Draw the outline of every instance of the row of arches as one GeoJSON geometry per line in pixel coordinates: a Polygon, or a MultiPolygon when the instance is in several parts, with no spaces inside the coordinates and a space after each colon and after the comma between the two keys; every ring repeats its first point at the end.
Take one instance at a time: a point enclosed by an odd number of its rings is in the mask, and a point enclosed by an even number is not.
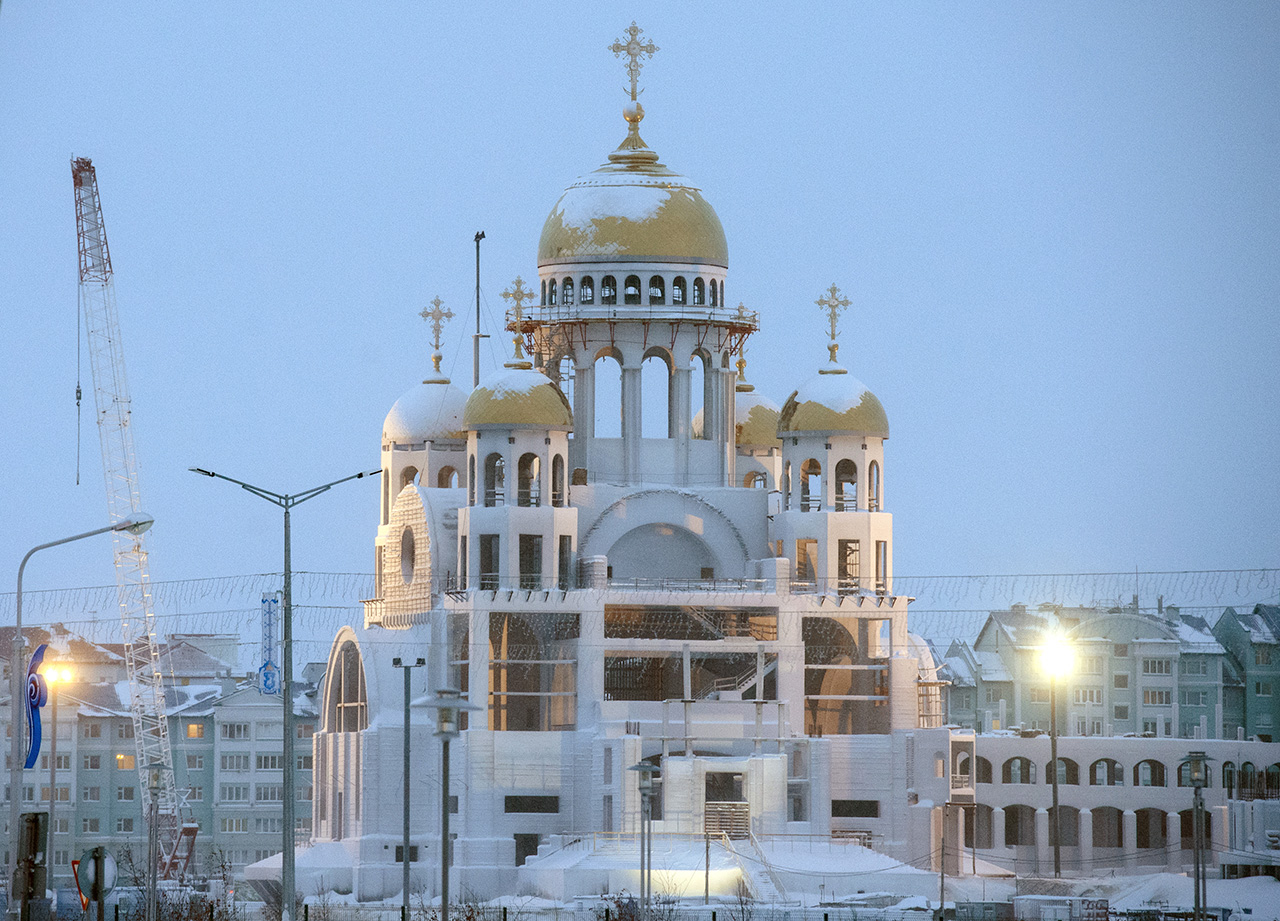
{"type": "MultiPolygon", "coordinates": [[[[1138,850],[1169,849],[1176,843],[1169,840],[1169,816],[1178,816],[1179,836],[1178,846],[1186,851],[1193,848],[1193,809],[1187,809],[1172,814],[1158,808],[1151,807],[1134,810],[1134,839],[1131,845],[1138,850]]],[[[1090,809],[1090,841],[1094,848],[1123,848],[1127,846],[1123,808],[1103,806],[1090,809]]],[[[1037,809],[1028,805],[1014,804],[1003,808],[1002,826],[1004,846],[1036,846],[1035,821],[1037,809]]],[[[1047,810],[1047,826],[1050,846],[1059,843],[1064,847],[1078,847],[1081,843],[1081,809],[1065,805],[1047,810]],[[1055,829],[1061,827],[1061,841],[1057,840],[1055,829]]],[[[995,847],[993,832],[997,823],[994,808],[980,803],[976,808],[976,821],[965,824],[965,847],[975,847],[982,848],[995,847]]],[[[1212,814],[1205,814],[1205,842],[1211,842],[1212,814]]]]}
{"type": "MultiPolygon", "coordinates": [[[[591,367],[593,436],[599,438],[622,438],[624,374],[639,371],[638,385],[640,400],[640,438],[675,438],[681,426],[690,428],[689,437],[699,439],[707,437],[705,429],[694,431],[693,422],[708,404],[713,404],[721,391],[716,389],[715,372],[719,370],[724,378],[730,377],[728,352],[721,354],[718,367],[716,357],[704,349],[694,350],[683,364],[670,349],[660,346],[649,346],[637,364],[628,362],[618,349],[603,349],[594,357],[591,367]],[[677,383],[677,375],[688,380],[677,383]]],[[[571,360],[565,355],[555,362],[563,390],[565,380],[576,373],[571,360]]],[[[722,380],[722,388],[732,386],[722,380]]]]}
{"type": "MultiPolygon", "coordinates": [[[[1087,785],[1100,786],[1123,786],[1126,781],[1126,770],[1117,760],[1101,757],[1089,765],[1085,775],[1087,785]]],[[[1024,756],[1015,756],[1004,761],[1000,770],[1000,784],[1033,784],[1037,782],[1037,764],[1024,756]]],[[[1156,759],[1145,759],[1134,764],[1130,772],[1132,787],[1163,787],[1168,785],[1166,766],[1156,759]]],[[[1059,785],[1082,785],[1080,765],[1072,759],[1061,757],[1057,759],[1059,785]]],[[[1262,789],[1276,789],[1276,796],[1280,797],[1280,764],[1272,765],[1261,775],[1247,762],[1252,784],[1257,787],[1257,778],[1262,777],[1262,789]]],[[[975,783],[994,783],[993,765],[987,758],[977,756],[975,783]]],[[[1175,771],[1176,785],[1180,787],[1192,787],[1190,765],[1182,762],[1175,771]]],[[[1236,782],[1234,766],[1228,761],[1223,768],[1223,785],[1229,789],[1231,784],[1236,782]]],[[[957,762],[957,773],[967,775],[970,771],[970,759],[967,753],[962,753],[957,762]]],[[[1052,783],[1053,761],[1044,766],[1043,783],[1052,783]]]]}
{"type": "MultiPolygon", "coordinates": [[[[456,488],[459,484],[459,477],[458,472],[454,467],[446,465],[440,468],[437,472],[435,485],[439,488],[456,488]]],[[[413,466],[407,466],[400,473],[399,488],[401,490],[418,480],[419,474],[418,468],[413,466]]]]}
{"type": "MultiPolygon", "coordinates": [[[[586,306],[596,305],[597,291],[594,276],[584,275],[577,282],[571,277],[544,279],[541,284],[541,306],[572,306],[576,303],[586,306]]],[[[693,278],[692,284],[681,274],[670,280],[670,304],[674,306],[692,305],[718,307],[725,304],[723,283],[714,279],[705,280],[700,276],[693,278]]],[[[646,291],[640,275],[627,275],[623,279],[621,303],[625,305],[667,305],[668,287],[666,276],[650,275],[646,291]]],[[[619,289],[615,275],[605,275],[600,280],[598,293],[599,305],[612,306],[619,303],[619,289]]]]}
{"type": "Polygon", "coordinates": [[[1280,762],[1261,768],[1247,761],[1237,766],[1233,761],[1225,761],[1221,770],[1221,779],[1228,798],[1248,800],[1257,799],[1280,799],[1280,762]]]}
{"type": "MultiPolygon", "coordinates": [[[[545,504],[543,493],[542,460],[537,454],[529,452],[520,456],[517,463],[515,503],[518,507],[539,507],[545,504]]],[[[500,452],[494,452],[486,455],[483,466],[484,480],[478,502],[485,507],[500,507],[507,504],[506,459],[500,452]]],[[[554,507],[564,507],[567,502],[564,457],[558,453],[552,457],[550,488],[550,504],[554,507]]],[[[473,455],[469,460],[468,502],[472,506],[477,505],[475,459],[473,455]]]]}
{"type": "MultiPolygon", "coordinates": [[[[835,463],[832,493],[832,505],[835,511],[855,511],[859,510],[858,485],[858,467],[852,459],[844,458],[835,463]]],[[[822,464],[816,459],[810,458],[800,463],[798,507],[800,511],[821,511],[824,507],[824,487],[822,464]]],[[[866,503],[868,511],[879,511],[881,506],[881,474],[879,462],[872,460],[867,467],[867,482],[866,503]]],[[[787,509],[792,508],[792,461],[787,461],[784,466],[782,490],[787,509]]]]}

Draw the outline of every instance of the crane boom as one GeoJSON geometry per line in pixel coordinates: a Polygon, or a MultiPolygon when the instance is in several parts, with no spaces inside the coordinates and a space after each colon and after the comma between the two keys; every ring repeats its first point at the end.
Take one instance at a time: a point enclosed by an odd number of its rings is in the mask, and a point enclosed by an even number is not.
{"type": "MultiPolygon", "coordinates": [[[[94,167],[89,158],[72,159],[79,256],[79,303],[85,322],[110,519],[114,523],[140,511],[138,476],[131,423],[131,408],[109,251],[94,167]]],[[[166,833],[160,837],[171,849],[177,848],[178,799],[170,744],[145,541],[146,535],[115,531],[112,535],[131,712],[145,814],[150,817],[153,798],[166,833]]]]}

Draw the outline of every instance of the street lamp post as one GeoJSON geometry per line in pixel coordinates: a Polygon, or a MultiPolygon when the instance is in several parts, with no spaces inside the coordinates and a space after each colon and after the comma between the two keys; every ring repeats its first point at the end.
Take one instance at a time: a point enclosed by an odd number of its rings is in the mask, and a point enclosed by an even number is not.
{"type": "Polygon", "coordinates": [[[1190,782],[1193,788],[1193,851],[1194,907],[1193,921],[1203,921],[1207,905],[1207,878],[1205,852],[1205,817],[1203,795],[1203,790],[1207,783],[1207,764],[1209,760],[1204,751],[1191,751],[1182,761],[1188,768],[1190,782]]]}
{"type": "Polygon", "coordinates": [[[450,741],[459,734],[461,714],[465,711],[471,711],[481,709],[466,701],[459,690],[448,688],[438,688],[434,700],[424,702],[426,706],[436,710],[437,729],[435,735],[441,739],[442,748],[441,801],[441,912],[440,921],[448,921],[449,916],[450,814],[450,741]]]}
{"type": "Polygon", "coordinates": [[[653,775],[660,769],[651,763],[643,761],[627,769],[639,773],[638,788],[641,800],[640,839],[641,911],[642,921],[649,921],[650,911],[652,864],[652,809],[653,775]]]}
{"type": "Polygon", "coordinates": [[[282,685],[283,735],[282,758],[284,763],[282,816],[283,836],[281,885],[282,889],[281,921],[292,921],[295,897],[295,769],[292,687],[293,661],[292,654],[291,549],[290,512],[293,507],[325,492],[342,482],[381,474],[380,470],[357,473],[295,494],[279,494],[212,471],[192,467],[190,471],[209,477],[221,479],[239,486],[249,492],[282,508],[284,513],[284,557],[281,653],[283,661],[282,685]]]}
{"type": "MultiPolygon", "coordinates": [[[[58,802],[56,781],[57,777],[57,721],[59,694],[58,685],[68,683],[71,677],[71,671],[65,667],[50,666],[43,671],[49,691],[51,720],[50,731],[50,773],[49,777],[50,827],[50,835],[57,834],[56,811],[58,802]]],[[[52,874],[50,874],[51,888],[56,889],[52,874]]]]}
{"type": "Polygon", "coordinates": [[[402,903],[403,917],[408,920],[410,909],[410,803],[411,799],[410,778],[410,705],[411,692],[410,685],[412,668],[425,666],[425,658],[418,657],[414,663],[405,663],[400,657],[394,657],[392,663],[394,668],[403,669],[404,695],[403,784],[403,825],[402,834],[403,882],[402,903]]]}
{"type": "Polygon", "coordinates": [[[1061,636],[1052,636],[1049,641],[1042,649],[1042,665],[1050,680],[1050,725],[1052,800],[1052,822],[1054,877],[1061,878],[1061,814],[1059,806],[1059,780],[1060,768],[1057,745],[1058,740],[1057,699],[1059,679],[1071,671],[1072,649],[1061,636]]]}
{"type": "MultiPolygon", "coordinates": [[[[10,862],[8,879],[12,885],[17,870],[21,831],[21,790],[24,759],[22,750],[25,734],[23,730],[22,705],[27,697],[23,684],[25,672],[23,665],[22,612],[22,590],[24,571],[28,561],[36,552],[53,547],[110,532],[127,532],[133,535],[140,535],[152,526],[154,519],[142,513],[135,513],[108,526],[38,545],[29,550],[23,558],[18,569],[15,602],[15,623],[12,642],[10,662],[11,724],[10,769],[10,862]]],[[[10,892],[9,909],[10,914],[18,914],[20,909],[16,893],[10,892]]]]}

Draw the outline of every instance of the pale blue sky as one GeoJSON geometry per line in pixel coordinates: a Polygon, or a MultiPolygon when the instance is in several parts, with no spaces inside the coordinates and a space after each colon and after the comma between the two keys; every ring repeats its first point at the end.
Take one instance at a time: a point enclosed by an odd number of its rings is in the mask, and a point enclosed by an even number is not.
{"type": "MultiPolygon", "coordinates": [[[[851,4],[781,8],[735,4],[123,4],[6,0],[0,18],[0,400],[4,415],[0,589],[29,546],[106,521],[86,359],[81,487],[75,477],[76,259],[69,156],[91,156],[98,168],[127,352],[145,505],[158,519],[150,542],[155,580],[279,570],[280,513],[260,500],[185,471],[195,464],[288,492],[376,466],[385,412],[429,367],[428,329],[416,314],[434,294],[464,315],[473,297],[473,233],[486,230],[481,278],[489,319],[503,308],[499,293],[518,274],[533,279],[539,228],[565,184],[598,165],[622,137],[623,67],[606,49],[634,17],[661,50],[644,68],[645,138],[671,167],[697,181],[722,218],[730,246],[729,298],[761,312],[763,330],[751,343],[749,378],[778,403],[825,358],[823,319],[813,302],[833,280],[852,298],[840,356],[882,399],[892,424],[885,472],[899,574],[1249,568],[1278,565],[1280,202],[1280,6],[1271,3],[851,4]]],[[[377,487],[362,480],[300,507],[295,516],[295,566],[314,571],[370,571],[377,487]]],[[[110,583],[107,541],[45,553],[28,571],[30,588],[110,583]]],[[[449,331],[445,367],[462,384],[470,380],[469,332],[459,319],[449,331]]]]}

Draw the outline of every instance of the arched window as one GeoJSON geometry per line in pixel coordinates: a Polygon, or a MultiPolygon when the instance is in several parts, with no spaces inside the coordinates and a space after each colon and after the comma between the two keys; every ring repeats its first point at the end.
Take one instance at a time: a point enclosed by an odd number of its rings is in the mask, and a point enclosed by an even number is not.
{"type": "Polygon", "coordinates": [[[1257,774],[1255,766],[1250,762],[1245,761],[1240,767],[1238,778],[1238,786],[1240,798],[1245,799],[1254,799],[1257,785],[1257,774]]]}
{"type": "Polygon", "coordinates": [[[696,306],[700,306],[705,304],[705,288],[703,279],[700,276],[694,279],[693,288],[693,298],[692,303],[696,306]]]}
{"type": "Polygon", "coordinates": [[[1267,800],[1280,798],[1280,762],[1267,767],[1264,774],[1264,778],[1267,800]]]}
{"type": "Polygon", "coordinates": [[[547,287],[548,293],[548,305],[553,306],[557,303],[558,282],[554,279],[551,280],[547,287]]]}
{"type": "Polygon", "coordinates": [[[541,295],[540,304],[545,306],[547,302],[547,285],[545,280],[542,280],[541,285],[541,295]]]}
{"type": "Polygon", "coordinates": [[[553,457],[552,474],[552,506],[562,508],[565,504],[565,461],[562,455],[557,454],[553,457]]]}
{"type": "Polygon", "coordinates": [[[1032,807],[1025,805],[1010,805],[1005,808],[1005,843],[1008,847],[1031,845],[1035,845],[1035,811],[1032,807]]]}
{"type": "Polygon", "coordinates": [[[579,287],[580,303],[583,305],[590,305],[594,303],[594,283],[591,276],[584,276],[581,281],[579,287]]]}
{"type": "Polygon", "coordinates": [[[1134,786],[1150,787],[1155,786],[1161,787],[1166,786],[1164,763],[1150,759],[1146,759],[1134,766],[1134,786]]]}
{"type": "Polygon", "coordinates": [[[606,275],[601,279],[600,300],[601,304],[607,306],[616,305],[617,301],[616,280],[612,275],[606,275]]]}
{"type": "Polygon", "coordinates": [[[1119,848],[1124,846],[1123,821],[1122,811],[1115,807],[1100,806],[1092,809],[1093,817],[1093,845],[1097,848],[1119,848]]]}
{"type": "Polygon", "coordinates": [[[1075,807],[1063,805],[1058,807],[1057,814],[1052,806],[1048,811],[1050,845],[1059,844],[1064,847],[1077,847],[1079,843],[1079,810],[1075,807]],[[1056,831],[1060,827],[1061,833],[1061,841],[1057,839],[1056,831]]]}
{"type": "Polygon", "coordinates": [[[853,460],[843,459],[837,462],[835,469],[835,511],[857,511],[857,470],[853,460]]]}
{"type": "Polygon", "coordinates": [[[682,276],[678,276],[673,280],[672,289],[672,305],[684,305],[686,301],[686,279],[682,276]]]}
{"type": "Polygon", "coordinates": [[[326,691],[325,728],[331,732],[358,732],[368,727],[367,699],[364,670],[359,650],[354,642],[348,641],[342,644],[331,661],[329,673],[325,686],[326,691]]]}
{"type": "Polygon", "coordinates": [[[488,455],[485,460],[484,506],[489,507],[503,506],[505,502],[505,462],[502,455],[496,452],[488,455]]]}
{"type": "Polygon", "coordinates": [[[1035,782],[1035,764],[1025,757],[1015,757],[1007,760],[1002,767],[1002,782],[1006,784],[1030,784],[1035,782]]]}
{"type": "Polygon", "coordinates": [[[881,503],[881,483],[880,468],[878,462],[873,461],[869,464],[868,471],[868,507],[870,511],[879,511],[881,503]]]}
{"type": "Polygon", "coordinates": [[[821,465],[816,459],[811,458],[804,461],[801,466],[800,496],[800,511],[816,511],[822,509],[822,488],[821,465]]]}
{"type": "Polygon", "coordinates": [[[992,783],[992,767],[989,759],[979,756],[976,759],[977,768],[976,777],[976,782],[988,784],[992,783]]]}
{"type": "Polygon", "coordinates": [[[476,474],[476,459],[474,455],[470,455],[468,459],[468,478],[467,482],[468,494],[468,505],[473,507],[476,503],[476,485],[477,481],[476,474]]]}
{"type": "MultiPolygon", "coordinates": [[[[1058,757],[1058,783],[1066,785],[1079,785],[1079,766],[1073,759],[1058,757]]],[[[1046,776],[1046,782],[1052,783],[1052,761],[1047,765],[1046,776]]]]}
{"type": "Polygon", "coordinates": [[[1167,815],[1165,811],[1157,808],[1142,808],[1136,810],[1136,846],[1140,849],[1164,849],[1167,845],[1167,815]]]}
{"type": "Polygon", "coordinates": [[[714,307],[718,306],[719,300],[717,295],[718,291],[718,284],[713,278],[710,282],[710,306],[714,307]]]}
{"type": "Polygon", "coordinates": [[[743,484],[744,488],[767,489],[767,478],[763,472],[757,471],[753,471],[744,475],[743,484]]]}
{"type": "Polygon", "coordinates": [[[418,475],[418,471],[416,467],[410,466],[405,468],[401,473],[399,486],[401,490],[414,482],[418,475]]]}
{"type": "Polygon", "coordinates": [[[445,466],[438,471],[437,478],[437,488],[456,488],[458,484],[458,475],[456,469],[450,466],[445,466]]]}
{"type": "Polygon", "coordinates": [[[1096,761],[1090,766],[1090,785],[1102,785],[1106,786],[1123,785],[1124,781],[1123,767],[1115,760],[1103,758],[1096,761]]]}
{"type": "Polygon", "coordinates": [[[407,585],[412,583],[414,575],[416,560],[416,548],[414,535],[411,527],[404,527],[402,531],[400,550],[400,560],[402,581],[407,585]]]}
{"type": "MultiPolygon", "coordinates": [[[[1176,783],[1178,787],[1185,787],[1189,788],[1193,786],[1191,774],[1191,764],[1188,762],[1183,762],[1178,765],[1176,773],[1176,783]]],[[[1212,771],[1206,769],[1204,777],[1204,787],[1211,787],[1212,771]]]]}
{"type": "Polygon", "coordinates": [[[634,275],[626,276],[624,287],[624,303],[627,305],[639,305],[641,302],[641,285],[640,278],[634,275]]]}
{"type": "Polygon", "coordinates": [[[655,275],[650,277],[648,295],[650,304],[656,304],[660,305],[665,303],[665,282],[661,275],[655,275]]]}
{"type": "Polygon", "coordinates": [[[791,462],[787,461],[784,466],[782,489],[781,490],[783,498],[784,508],[788,510],[791,508],[791,462]]]}
{"type": "Polygon", "coordinates": [[[1223,765],[1222,770],[1222,786],[1226,792],[1227,798],[1234,798],[1237,781],[1236,770],[1234,763],[1230,761],[1226,761],[1223,765]]]}
{"type": "Polygon", "coordinates": [[[563,281],[562,286],[562,304],[565,306],[572,306],[574,302],[574,284],[571,278],[566,277],[563,281]]]}
{"type": "Polygon", "coordinates": [[[540,459],[535,453],[526,453],[520,457],[518,464],[518,485],[517,504],[521,507],[538,507],[540,503],[540,459]]]}
{"type": "Polygon", "coordinates": [[[621,362],[615,354],[598,355],[594,363],[594,432],[596,438],[622,438],[621,414],[622,374],[621,362]]]}

